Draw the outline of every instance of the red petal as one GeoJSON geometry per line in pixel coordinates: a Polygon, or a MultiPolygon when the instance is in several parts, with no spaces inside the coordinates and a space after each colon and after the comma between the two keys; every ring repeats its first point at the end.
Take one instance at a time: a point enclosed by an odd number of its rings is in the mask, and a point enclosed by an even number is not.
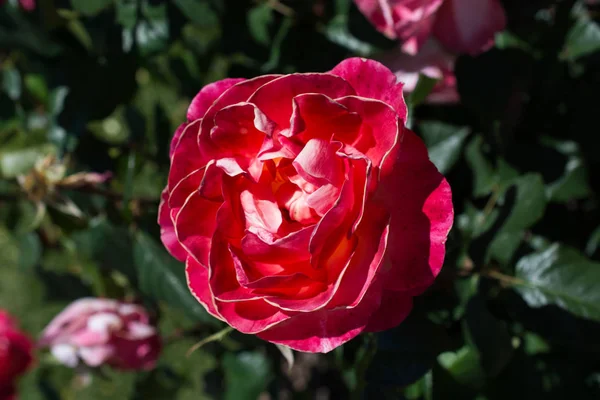
{"type": "Polygon", "coordinates": [[[355,139],[357,135],[361,124],[361,120],[359,116],[350,112],[346,107],[326,96],[319,93],[309,93],[296,96],[293,100],[293,111],[290,132],[286,135],[297,141],[305,143],[312,138],[330,139],[333,135],[333,139],[345,143],[352,143],[355,139]]]}
{"type": "Polygon", "coordinates": [[[169,201],[167,188],[165,188],[162,193],[159,207],[158,222],[160,229],[161,241],[172,256],[182,262],[186,259],[187,253],[183,247],[182,247],[177,238],[172,220],[170,216],[170,210],[168,206],[168,201],[169,201]]]}
{"type": "Polygon", "coordinates": [[[214,298],[210,290],[208,276],[208,270],[191,257],[188,257],[186,261],[186,273],[188,285],[195,298],[204,306],[208,313],[219,319],[223,319],[216,309],[214,298]]]}
{"type": "Polygon", "coordinates": [[[215,82],[211,83],[203,87],[197,95],[193,99],[188,109],[187,118],[190,122],[203,118],[206,112],[215,101],[226,91],[234,85],[246,80],[243,78],[228,78],[215,82]]]}
{"type": "Polygon", "coordinates": [[[357,96],[380,100],[394,108],[398,114],[400,119],[406,121],[407,110],[402,91],[402,84],[397,82],[395,75],[386,67],[379,62],[367,59],[359,58],[350,58],[343,61],[332,70],[331,74],[339,76],[348,82],[355,89],[357,96]]]}
{"type": "Polygon", "coordinates": [[[387,104],[381,101],[352,96],[337,99],[338,102],[348,108],[349,111],[358,114],[362,120],[362,125],[360,133],[354,142],[346,142],[367,156],[376,168],[381,168],[384,160],[389,154],[394,146],[401,138],[402,129],[397,113],[387,104]]]}
{"type": "Polygon", "coordinates": [[[300,176],[309,183],[320,186],[328,183],[338,187],[344,181],[344,162],[336,153],[342,145],[338,142],[331,142],[325,139],[310,139],[295,159],[293,165],[300,176]]]}
{"type": "Polygon", "coordinates": [[[221,203],[204,199],[197,190],[191,194],[179,211],[175,221],[175,230],[178,239],[181,244],[196,261],[203,265],[208,265],[211,238],[216,230],[216,215],[221,203]]]}
{"type": "Polygon", "coordinates": [[[274,343],[286,345],[297,351],[326,353],[352,339],[364,330],[373,311],[379,307],[380,301],[380,289],[379,285],[373,285],[356,308],[347,309],[341,308],[333,310],[323,310],[299,314],[258,334],[260,338],[274,343]]]}
{"type": "Polygon", "coordinates": [[[342,79],[336,76],[329,74],[321,74],[314,73],[310,74],[297,74],[285,75],[266,84],[259,88],[248,100],[248,102],[254,103],[268,118],[274,122],[282,129],[289,127],[292,114],[293,102],[294,97],[306,93],[320,93],[333,98],[356,94],[350,85],[342,79]]]}
{"type": "Polygon", "coordinates": [[[206,164],[200,158],[200,154],[197,143],[198,130],[200,126],[200,121],[198,120],[186,126],[181,134],[178,142],[174,149],[171,158],[171,165],[168,180],[169,191],[178,184],[178,183],[192,172],[201,168],[206,164]]]}
{"type": "Polygon", "coordinates": [[[364,331],[369,332],[376,332],[390,329],[400,324],[409,314],[412,308],[412,297],[403,292],[399,292],[384,290],[381,295],[381,305],[371,316],[368,324],[364,331]]]}
{"type": "Polygon", "coordinates": [[[274,325],[290,318],[290,314],[284,312],[277,308],[270,305],[261,299],[256,300],[242,301],[233,303],[227,302],[216,301],[217,308],[228,324],[241,332],[248,334],[255,334],[263,331],[274,325]]]}
{"type": "Polygon", "coordinates": [[[392,216],[389,241],[388,254],[392,266],[385,274],[385,287],[390,290],[409,291],[414,294],[420,293],[430,285],[441,269],[444,259],[446,238],[453,221],[453,208],[450,188],[447,182],[430,161],[424,144],[414,133],[406,129],[398,158],[392,172],[383,178],[379,185],[378,198],[386,205],[392,216]]]}
{"type": "Polygon", "coordinates": [[[189,124],[185,123],[182,123],[176,130],[172,139],[170,145],[169,157],[172,158],[174,152],[179,142],[181,135],[183,131],[187,126],[189,124]]]}

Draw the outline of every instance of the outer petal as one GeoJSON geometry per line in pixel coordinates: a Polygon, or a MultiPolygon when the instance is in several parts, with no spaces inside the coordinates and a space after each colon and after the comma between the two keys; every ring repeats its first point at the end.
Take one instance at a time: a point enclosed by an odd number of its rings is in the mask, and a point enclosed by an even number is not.
{"type": "Polygon", "coordinates": [[[200,159],[200,153],[197,144],[197,138],[200,126],[200,119],[186,126],[179,137],[179,140],[173,151],[171,159],[171,166],[169,171],[168,184],[169,191],[176,186],[180,181],[194,171],[203,167],[206,163],[200,159]]]}
{"type": "Polygon", "coordinates": [[[206,112],[215,101],[228,89],[234,85],[245,80],[244,78],[227,78],[204,86],[192,101],[188,109],[187,116],[188,121],[194,121],[198,119],[203,118],[206,112]]]}
{"type": "Polygon", "coordinates": [[[261,299],[236,302],[227,302],[215,301],[220,314],[224,317],[225,321],[238,330],[244,333],[253,334],[261,332],[276,324],[286,320],[290,318],[291,313],[287,313],[267,303],[261,299]]]}
{"type": "Polygon", "coordinates": [[[439,41],[448,49],[457,53],[463,53],[476,54],[486,50],[493,45],[495,33],[504,29],[506,24],[506,17],[505,12],[500,1],[496,0],[446,0],[439,10],[434,27],[434,33],[439,41]]]}
{"type": "Polygon", "coordinates": [[[392,266],[386,271],[383,280],[386,289],[401,291],[408,291],[416,296],[429,286],[442,268],[445,252],[445,243],[453,221],[453,208],[450,188],[447,182],[428,158],[427,151],[422,141],[412,132],[406,129],[403,142],[395,166],[390,174],[382,178],[376,196],[386,205],[392,216],[388,250],[387,254],[392,266]]]}
{"type": "Polygon", "coordinates": [[[308,93],[321,93],[332,98],[341,97],[356,94],[353,88],[345,81],[337,76],[329,74],[324,74],[312,73],[310,74],[294,74],[283,76],[273,80],[259,88],[248,100],[248,102],[254,103],[268,118],[274,122],[282,129],[289,127],[293,109],[293,98],[301,94],[308,93]]]}
{"type": "Polygon", "coordinates": [[[204,306],[208,313],[221,320],[223,319],[216,309],[215,302],[209,286],[208,270],[191,257],[186,260],[186,272],[187,282],[191,292],[198,301],[204,306]]]}
{"type": "Polygon", "coordinates": [[[390,329],[400,324],[409,314],[412,308],[412,297],[403,292],[387,291],[385,289],[381,295],[381,305],[371,316],[365,331],[370,332],[375,332],[390,329]]]}
{"type": "Polygon", "coordinates": [[[396,111],[401,119],[405,121],[407,114],[407,110],[402,91],[403,83],[398,83],[396,77],[389,69],[379,62],[372,60],[360,58],[350,58],[343,61],[332,69],[331,74],[339,76],[348,82],[355,89],[358,96],[379,100],[392,106],[396,111]]]}
{"type": "Polygon", "coordinates": [[[187,253],[177,239],[177,238],[172,220],[170,216],[170,210],[168,206],[169,197],[167,188],[165,188],[162,193],[159,208],[158,219],[158,223],[160,227],[160,233],[161,241],[172,256],[178,260],[183,262],[186,259],[187,253]]]}
{"type": "Polygon", "coordinates": [[[349,309],[341,308],[330,310],[323,310],[299,314],[258,334],[260,338],[274,343],[286,345],[298,351],[326,353],[352,339],[364,330],[372,313],[380,306],[380,285],[372,285],[370,289],[357,307],[349,309]]]}

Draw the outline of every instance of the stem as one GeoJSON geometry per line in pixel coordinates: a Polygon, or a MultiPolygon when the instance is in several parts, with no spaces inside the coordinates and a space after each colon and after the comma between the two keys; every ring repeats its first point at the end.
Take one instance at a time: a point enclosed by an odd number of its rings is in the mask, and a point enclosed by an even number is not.
{"type": "Polygon", "coordinates": [[[186,357],[189,357],[192,353],[208,343],[221,340],[230,333],[234,329],[229,326],[209,336],[198,342],[187,351],[186,357]]]}

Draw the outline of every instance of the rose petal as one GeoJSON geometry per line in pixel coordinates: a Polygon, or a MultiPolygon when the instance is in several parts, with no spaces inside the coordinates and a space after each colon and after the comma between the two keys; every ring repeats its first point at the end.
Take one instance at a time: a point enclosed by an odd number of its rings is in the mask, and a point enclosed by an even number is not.
{"type": "Polygon", "coordinates": [[[169,157],[172,158],[174,152],[179,142],[182,133],[187,126],[189,124],[185,123],[183,123],[179,125],[179,126],[176,130],[170,143],[170,146],[169,157]]]}
{"type": "Polygon", "coordinates": [[[215,101],[226,91],[234,85],[246,80],[243,78],[227,78],[204,86],[194,98],[189,106],[187,114],[187,119],[191,122],[203,118],[206,112],[215,101]]]}
{"type": "MultiPolygon", "coordinates": [[[[372,60],[360,58],[350,58],[343,61],[334,68],[330,73],[340,77],[347,81],[356,91],[356,95],[362,97],[380,100],[389,105],[397,112],[400,119],[406,122],[407,110],[402,91],[403,83],[397,83],[396,77],[389,69],[379,62],[372,60]]],[[[337,96],[336,98],[344,96],[337,96]]]]}
{"type": "Polygon", "coordinates": [[[243,333],[250,334],[255,334],[263,331],[278,323],[289,319],[291,314],[283,311],[267,303],[264,300],[259,299],[240,302],[226,302],[216,301],[216,305],[219,312],[227,322],[236,329],[243,333]]]}
{"type": "Polygon", "coordinates": [[[371,316],[368,324],[364,331],[369,332],[376,332],[390,329],[400,324],[409,314],[412,308],[412,297],[403,292],[399,292],[384,290],[381,295],[381,303],[379,307],[371,316]]]}
{"type": "Polygon", "coordinates": [[[445,242],[453,221],[453,208],[450,187],[444,178],[430,161],[424,143],[413,133],[406,129],[400,152],[393,170],[390,174],[382,178],[377,196],[386,206],[392,215],[389,242],[395,244],[389,247],[387,253],[392,265],[385,273],[385,287],[390,290],[407,291],[415,295],[420,293],[429,286],[442,268],[445,252],[445,242]]]}
{"type": "Polygon", "coordinates": [[[401,139],[402,131],[397,113],[388,105],[380,101],[353,96],[349,96],[336,100],[341,104],[345,106],[351,112],[355,113],[361,117],[362,125],[360,132],[354,142],[345,142],[351,145],[364,154],[372,163],[376,168],[381,168],[384,160],[389,154],[397,142],[401,139]]]}
{"type": "Polygon", "coordinates": [[[159,205],[158,222],[160,229],[160,236],[162,242],[171,255],[179,261],[183,262],[187,256],[187,252],[181,245],[176,235],[174,226],[170,214],[170,210],[168,206],[169,197],[168,194],[168,188],[165,188],[161,195],[161,200],[159,205]]]}
{"type": "Polygon", "coordinates": [[[175,232],[180,243],[184,249],[202,265],[208,265],[209,255],[211,243],[211,238],[216,229],[216,215],[221,203],[209,200],[203,197],[196,191],[191,194],[181,208],[176,216],[175,225],[175,232]]]}
{"type": "Polygon", "coordinates": [[[169,190],[176,186],[180,181],[194,171],[204,167],[206,163],[201,159],[199,150],[197,144],[197,137],[200,124],[200,119],[186,126],[182,133],[171,157],[171,166],[169,171],[168,184],[169,190]]]}
{"type": "Polygon", "coordinates": [[[191,292],[198,301],[202,304],[209,314],[221,320],[223,319],[216,309],[214,298],[210,290],[209,283],[208,272],[207,268],[203,266],[191,257],[188,257],[186,261],[186,274],[187,282],[191,292]]]}
{"type": "Polygon", "coordinates": [[[342,308],[331,310],[323,310],[298,314],[289,319],[274,326],[258,334],[259,337],[270,342],[285,345],[299,351],[326,353],[352,339],[364,330],[373,311],[379,307],[380,301],[380,285],[372,285],[367,293],[357,307],[349,309],[342,308]]]}
{"type": "Polygon", "coordinates": [[[290,119],[292,115],[294,97],[306,93],[320,93],[333,98],[356,94],[352,87],[342,79],[330,74],[322,74],[313,73],[309,74],[298,74],[286,75],[273,80],[259,88],[247,101],[254,104],[270,119],[282,129],[290,127],[290,119]]]}
{"type": "Polygon", "coordinates": [[[445,0],[438,13],[434,27],[434,33],[439,41],[449,50],[458,53],[468,53],[474,55],[486,50],[493,45],[495,33],[503,30],[506,25],[506,17],[505,12],[500,1],[496,0],[445,0]]]}

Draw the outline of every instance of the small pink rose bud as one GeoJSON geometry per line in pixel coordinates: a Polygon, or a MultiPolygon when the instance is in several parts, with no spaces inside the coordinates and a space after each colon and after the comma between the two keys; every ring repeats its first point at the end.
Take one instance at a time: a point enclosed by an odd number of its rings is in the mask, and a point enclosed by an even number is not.
{"type": "Polygon", "coordinates": [[[107,299],[93,298],[83,298],[74,302],[53,319],[43,332],[39,344],[48,347],[55,358],[65,365],[75,367],[81,363],[91,367],[109,365],[116,368],[132,370],[153,368],[160,352],[161,342],[157,329],[150,324],[149,317],[145,309],[138,305],[107,299]]]}

